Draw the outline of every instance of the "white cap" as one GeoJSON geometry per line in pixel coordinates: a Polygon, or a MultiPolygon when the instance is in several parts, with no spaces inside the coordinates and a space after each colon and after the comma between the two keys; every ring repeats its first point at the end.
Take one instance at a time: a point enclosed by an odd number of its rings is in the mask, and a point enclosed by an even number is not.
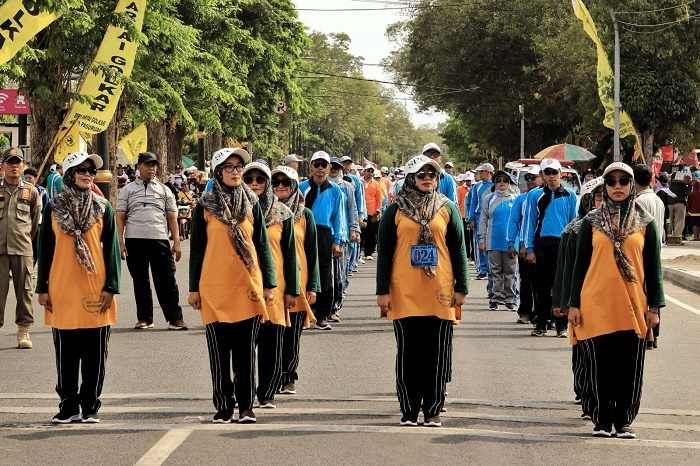
{"type": "Polygon", "coordinates": [[[381,178],[381,172],[379,171],[374,171],[373,173],[373,177],[376,178],[381,178]]]}
{"type": "Polygon", "coordinates": [[[286,166],[277,166],[271,171],[270,175],[271,177],[278,173],[284,175],[298,183],[299,179],[297,171],[290,167],[286,166]]]}
{"type": "Polygon", "coordinates": [[[65,171],[77,166],[87,160],[92,160],[95,165],[95,169],[100,169],[103,165],[103,159],[99,155],[95,154],[88,154],[84,152],[70,153],[62,162],[62,166],[65,171]]]}
{"type": "Polygon", "coordinates": [[[351,157],[346,155],[340,158],[340,162],[344,164],[344,163],[349,162],[353,162],[352,158],[351,157]]]}
{"type": "Polygon", "coordinates": [[[431,165],[439,174],[441,170],[440,165],[432,159],[423,155],[419,155],[412,158],[406,163],[406,167],[405,169],[407,174],[414,174],[421,170],[420,169],[426,165],[431,165]]]}
{"type": "Polygon", "coordinates": [[[299,157],[295,154],[290,154],[284,157],[283,163],[296,162],[303,162],[303,159],[299,157]]]}
{"type": "Polygon", "coordinates": [[[244,165],[250,162],[251,158],[250,154],[244,149],[240,148],[223,148],[215,152],[212,156],[211,165],[212,172],[216,167],[233,155],[240,157],[244,165]]]}
{"type": "Polygon", "coordinates": [[[546,158],[548,159],[543,159],[540,164],[540,170],[543,171],[546,169],[553,169],[559,171],[561,171],[562,167],[560,162],[558,161],[560,160],[546,158]]]}
{"type": "Polygon", "coordinates": [[[262,171],[270,180],[271,176],[271,173],[269,168],[266,164],[256,161],[248,164],[244,167],[243,174],[244,175],[248,172],[255,169],[262,171]]]}
{"type": "Polygon", "coordinates": [[[436,151],[441,154],[442,153],[440,147],[435,143],[430,143],[426,144],[423,148],[422,153],[424,155],[428,152],[432,150],[436,151]]]}
{"type": "Polygon", "coordinates": [[[474,173],[470,172],[468,172],[464,174],[464,180],[473,182],[475,181],[475,177],[474,173]]]}
{"type": "Polygon", "coordinates": [[[466,175],[464,174],[458,174],[455,178],[457,182],[461,182],[466,181],[466,175]]]}
{"type": "Polygon", "coordinates": [[[541,171],[541,169],[540,165],[532,165],[527,168],[526,173],[535,175],[539,176],[541,171]]]}
{"type": "Polygon", "coordinates": [[[582,185],[581,189],[581,193],[580,191],[581,196],[592,193],[595,189],[604,184],[604,179],[603,176],[592,179],[582,185]]]}
{"type": "Polygon", "coordinates": [[[604,172],[602,176],[604,177],[610,173],[614,171],[622,171],[634,178],[634,173],[632,168],[628,165],[622,162],[613,162],[605,168],[604,172]]]}
{"type": "Polygon", "coordinates": [[[389,171],[388,167],[384,166],[381,167],[381,172],[387,174],[389,173],[389,171]]]}
{"type": "Polygon", "coordinates": [[[450,161],[449,161],[444,164],[445,167],[454,167],[454,164],[450,161]]]}
{"type": "Polygon", "coordinates": [[[324,151],[318,151],[313,154],[310,160],[310,162],[312,162],[319,159],[324,160],[328,163],[330,164],[330,158],[329,154],[324,151]]]}
{"type": "Polygon", "coordinates": [[[496,172],[494,166],[490,163],[485,163],[480,165],[474,170],[479,171],[484,171],[492,173],[496,172]]]}

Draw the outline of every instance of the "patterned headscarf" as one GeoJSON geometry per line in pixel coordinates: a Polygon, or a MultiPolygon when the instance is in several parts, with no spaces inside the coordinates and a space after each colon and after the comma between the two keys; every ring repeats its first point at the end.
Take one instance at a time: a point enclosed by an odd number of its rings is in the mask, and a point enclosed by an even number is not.
{"type": "MultiPolygon", "coordinates": [[[[428,192],[423,192],[419,190],[416,184],[414,174],[409,174],[405,179],[402,188],[398,193],[396,197],[396,203],[400,211],[405,215],[420,225],[417,244],[434,244],[434,238],[429,225],[433,218],[444,205],[449,202],[448,198],[435,190],[428,192]]],[[[422,268],[426,276],[433,279],[436,275],[433,267],[426,266],[422,268]]]]}
{"type": "Polygon", "coordinates": [[[653,217],[636,203],[636,190],[632,181],[630,195],[622,202],[615,202],[608,196],[607,189],[603,188],[603,203],[601,207],[588,213],[586,217],[593,227],[603,232],[613,242],[615,262],[624,280],[628,282],[636,282],[637,278],[630,260],[624,252],[622,246],[629,235],[641,230],[653,221],[653,217]]]}
{"type": "Polygon", "coordinates": [[[214,186],[212,191],[204,193],[200,200],[202,207],[209,211],[220,221],[228,226],[229,238],[235,250],[248,270],[252,270],[254,261],[247,244],[240,225],[247,216],[251,215],[254,204],[258,202],[257,196],[243,183],[235,187],[229,187],[223,184],[221,167],[217,167],[215,171],[214,186]]]}
{"type": "Polygon", "coordinates": [[[289,178],[291,185],[290,190],[291,194],[287,200],[281,202],[285,205],[290,209],[294,216],[294,222],[298,221],[304,214],[305,210],[305,205],[304,198],[303,194],[299,191],[299,183],[293,179],[289,178]]]}
{"type": "Polygon", "coordinates": [[[266,184],[264,192],[259,197],[259,202],[265,218],[266,224],[268,227],[275,224],[280,224],[293,216],[292,211],[274,195],[271,185],[271,180],[265,173],[256,169],[254,170],[250,170],[261,174],[266,177],[266,184]]]}
{"type": "Polygon", "coordinates": [[[64,182],[64,190],[55,196],[51,202],[58,224],[62,231],[73,237],[77,261],[84,270],[91,274],[96,273],[96,266],[91,252],[83,236],[98,220],[104,216],[106,205],[106,200],[93,193],[89,188],[83,189],[77,186],[75,180],[75,166],[65,171],[63,178],[64,182]]]}

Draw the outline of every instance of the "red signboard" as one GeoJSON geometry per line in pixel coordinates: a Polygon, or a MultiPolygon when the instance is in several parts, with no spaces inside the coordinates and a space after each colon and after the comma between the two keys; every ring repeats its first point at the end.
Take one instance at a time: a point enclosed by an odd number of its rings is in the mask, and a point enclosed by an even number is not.
{"type": "Polygon", "coordinates": [[[30,113],[29,101],[25,94],[19,93],[17,89],[2,89],[0,92],[0,114],[17,115],[30,113]]]}

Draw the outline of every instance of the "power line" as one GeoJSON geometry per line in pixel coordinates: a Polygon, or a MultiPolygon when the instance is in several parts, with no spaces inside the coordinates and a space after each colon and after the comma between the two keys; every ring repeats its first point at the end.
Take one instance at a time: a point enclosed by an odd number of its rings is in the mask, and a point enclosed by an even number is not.
{"type": "Polygon", "coordinates": [[[692,19],[700,18],[700,14],[697,14],[689,16],[672,21],[662,23],[650,24],[639,24],[626,22],[618,20],[618,23],[629,26],[636,27],[659,27],[663,26],[679,24],[679,23],[688,22],[692,19]]]}
{"type": "Polygon", "coordinates": [[[300,71],[307,73],[312,73],[320,76],[296,76],[297,78],[304,79],[314,79],[326,77],[346,79],[362,81],[366,81],[397,86],[413,87],[415,88],[419,87],[429,89],[441,90],[459,92],[476,92],[479,88],[475,86],[468,89],[461,88],[454,88],[434,86],[424,85],[419,85],[407,83],[395,82],[378,80],[360,77],[340,75],[310,70],[301,69],[300,71]]]}
{"type": "MultiPolygon", "coordinates": [[[[302,59],[310,61],[332,63],[337,63],[344,64],[348,62],[342,60],[330,59],[314,57],[301,57],[302,59]]],[[[372,63],[361,62],[357,63],[348,63],[351,65],[357,64],[361,66],[369,66],[386,67],[387,65],[380,63],[372,63]]]]}
{"type": "Polygon", "coordinates": [[[650,10],[630,11],[625,11],[615,12],[616,15],[621,14],[635,14],[639,15],[644,14],[654,13],[666,11],[673,10],[681,8],[687,8],[687,6],[692,4],[695,2],[686,2],[681,4],[669,7],[654,9],[650,10]]]}

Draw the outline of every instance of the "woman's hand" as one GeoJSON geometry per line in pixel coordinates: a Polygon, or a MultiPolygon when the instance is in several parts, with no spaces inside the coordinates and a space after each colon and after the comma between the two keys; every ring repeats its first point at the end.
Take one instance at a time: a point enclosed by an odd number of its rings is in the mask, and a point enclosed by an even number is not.
{"type": "Polygon", "coordinates": [[[188,302],[192,307],[192,308],[196,310],[200,310],[201,308],[201,297],[199,292],[190,292],[188,296],[188,302]]]}
{"type": "Polygon", "coordinates": [[[317,296],[316,292],[312,291],[307,291],[306,294],[306,298],[310,306],[316,303],[317,296]]]}
{"type": "Polygon", "coordinates": [[[270,305],[274,299],[273,295],[273,291],[272,289],[264,288],[263,293],[264,300],[266,305],[270,305]]]}
{"type": "Polygon", "coordinates": [[[575,327],[580,327],[582,324],[582,318],[581,313],[579,308],[573,307],[569,307],[568,310],[568,321],[575,327]]]}
{"type": "Polygon", "coordinates": [[[391,298],[389,294],[382,295],[377,295],[377,303],[380,309],[380,317],[387,317],[389,309],[391,308],[391,298]]]}
{"type": "Polygon", "coordinates": [[[648,324],[650,328],[655,328],[660,324],[659,309],[657,308],[651,308],[645,313],[645,317],[648,324]]]}
{"type": "Polygon", "coordinates": [[[113,293],[111,293],[107,291],[102,291],[100,299],[100,313],[103,313],[110,309],[111,306],[113,301],[113,293]]]}
{"type": "Polygon", "coordinates": [[[284,299],[285,309],[291,309],[295,306],[296,302],[296,297],[292,295],[284,294],[284,299]]]}
{"type": "Polygon", "coordinates": [[[454,303],[455,307],[460,308],[461,308],[464,303],[466,298],[466,293],[456,292],[454,294],[454,303]]]}
{"type": "Polygon", "coordinates": [[[46,311],[51,312],[52,312],[52,304],[48,293],[40,293],[38,297],[38,301],[41,306],[43,306],[46,311]]]}

